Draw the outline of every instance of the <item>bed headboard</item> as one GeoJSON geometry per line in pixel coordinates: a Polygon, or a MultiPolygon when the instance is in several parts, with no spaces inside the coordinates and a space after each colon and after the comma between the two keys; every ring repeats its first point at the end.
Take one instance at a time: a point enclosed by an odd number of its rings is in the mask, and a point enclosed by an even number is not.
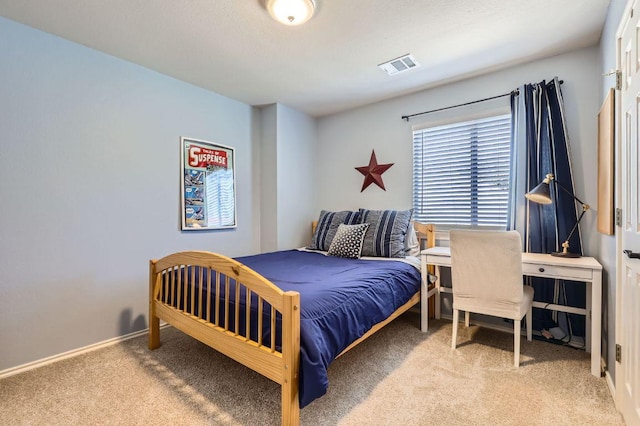
{"type": "Polygon", "coordinates": [[[431,224],[427,224],[414,221],[413,224],[417,234],[421,250],[435,246],[435,225],[431,224]]]}
{"type": "MultiPolygon", "coordinates": [[[[421,250],[435,246],[435,225],[431,224],[427,224],[414,221],[412,221],[417,234],[421,250]]],[[[319,221],[312,221],[311,235],[312,237],[315,232],[318,222],[319,221]]]]}

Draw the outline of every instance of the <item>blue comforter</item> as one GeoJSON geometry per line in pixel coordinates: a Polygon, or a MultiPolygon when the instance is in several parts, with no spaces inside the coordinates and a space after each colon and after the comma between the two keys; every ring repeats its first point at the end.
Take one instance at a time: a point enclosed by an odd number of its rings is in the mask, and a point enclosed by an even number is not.
{"type": "Polygon", "coordinates": [[[304,407],[312,401],[326,393],[328,386],[327,370],[329,365],[340,353],[377,323],[385,319],[398,308],[407,302],[420,288],[420,272],[413,266],[405,262],[390,260],[358,260],[327,256],[321,253],[290,250],[236,258],[240,262],[253,269],[285,291],[296,291],[300,293],[301,303],[301,350],[299,387],[300,407],[304,407]]]}

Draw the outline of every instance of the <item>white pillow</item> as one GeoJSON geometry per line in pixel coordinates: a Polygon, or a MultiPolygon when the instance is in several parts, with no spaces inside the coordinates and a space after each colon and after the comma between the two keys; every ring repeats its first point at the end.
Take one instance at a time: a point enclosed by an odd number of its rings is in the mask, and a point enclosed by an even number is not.
{"type": "Polygon", "coordinates": [[[411,223],[405,237],[405,250],[406,256],[411,256],[418,257],[420,254],[420,245],[415,228],[411,223]]]}

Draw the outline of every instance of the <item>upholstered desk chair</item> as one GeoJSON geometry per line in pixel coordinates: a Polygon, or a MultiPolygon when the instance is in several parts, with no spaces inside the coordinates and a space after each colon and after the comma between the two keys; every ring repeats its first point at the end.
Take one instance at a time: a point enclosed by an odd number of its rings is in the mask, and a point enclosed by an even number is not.
{"type": "Polygon", "coordinates": [[[526,315],[527,340],[532,341],[532,317],[533,287],[523,285],[521,236],[517,231],[484,231],[452,230],[450,234],[452,287],[453,295],[453,319],[452,348],[456,349],[459,311],[465,311],[465,323],[468,327],[468,313],[470,312],[511,319],[514,324],[514,366],[519,367],[521,320],[526,315]]]}

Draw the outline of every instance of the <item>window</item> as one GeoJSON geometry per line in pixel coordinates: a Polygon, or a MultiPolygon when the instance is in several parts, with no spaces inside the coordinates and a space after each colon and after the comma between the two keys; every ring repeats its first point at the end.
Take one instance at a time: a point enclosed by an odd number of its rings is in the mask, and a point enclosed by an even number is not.
{"type": "Polygon", "coordinates": [[[488,227],[505,229],[507,224],[510,174],[510,148],[511,118],[509,114],[417,130],[413,131],[413,204],[415,220],[454,227],[488,227]]]}

